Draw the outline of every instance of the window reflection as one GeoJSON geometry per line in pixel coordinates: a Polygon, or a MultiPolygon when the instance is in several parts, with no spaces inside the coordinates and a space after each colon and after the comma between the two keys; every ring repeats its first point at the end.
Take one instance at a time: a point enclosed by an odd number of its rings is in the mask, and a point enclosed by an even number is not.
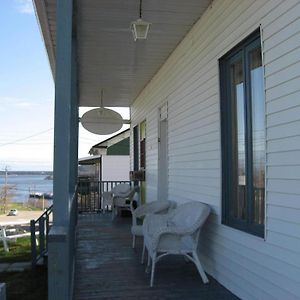
{"type": "Polygon", "coordinates": [[[232,92],[233,102],[236,108],[236,142],[235,149],[237,157],[237,168],[236,172],[237,176],[237,187],[235,201],[236,202],[233,208],[234,217],[240,219],[246,219],[246,191],[245,187],[246,183],[246,173],[245,150],[245,113],[244,90],[244,86],[243,65],[241,59],[231,65],[231,72],[232,92]]]}
{"type": "Polygon", "coordinates": [[[263,72],[261,54],[261,50],[260,47],[250,52],[250,65],[252,109],[252,125],[253,169],[253,180],[254,204],[253,213],[254,223],[260,224],[264,224],[264,206],[265,184],[265,129],[265,110],[264,99],[263,76],[263,72]]]}

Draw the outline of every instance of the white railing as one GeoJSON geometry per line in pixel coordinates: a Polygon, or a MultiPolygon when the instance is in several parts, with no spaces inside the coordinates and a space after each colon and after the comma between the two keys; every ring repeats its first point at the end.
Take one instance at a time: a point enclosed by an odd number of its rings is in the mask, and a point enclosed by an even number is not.
{"type": "Polygon", "coordinates": [[[103,192],[108,192],[112,190],[115,186],[122,183],[126,183],[132,185],[132,181],[102,181],[87,179],[80,179],[78,182],[78,213],[85,212],[98,212],[103,209],[102,204],[102,198],[103,192]]]}

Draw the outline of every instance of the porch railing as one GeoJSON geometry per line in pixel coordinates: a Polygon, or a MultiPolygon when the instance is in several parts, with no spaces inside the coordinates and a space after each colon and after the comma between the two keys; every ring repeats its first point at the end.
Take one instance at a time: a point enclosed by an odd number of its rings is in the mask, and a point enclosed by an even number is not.
{"type": "Polygon", "coordinates": [[[132,181],[103,181],[87,179],[79,179],[78,184],[78,188],[77,192],[78,198],[78,212],[98,212],[102,210],[102,198],[103,192],[107,192],[112,190],[115,186],[122,183],[126,183],[132,185],[132,181]]]}
{"type": "Polygon", "coordinates": [[[47,257],[48,253],[48,235],[50,228],[50,216],[53,210],[53,206],[52,205],[36,220],[31,220],[30,224],[31,238],[31,249],[32,263],[32,267],[35,267],[39,260],[43,259],[45,264],[45,258],[47,257]],[[38,240],[38,244],[37,246],[37,242],[38,240]]]}

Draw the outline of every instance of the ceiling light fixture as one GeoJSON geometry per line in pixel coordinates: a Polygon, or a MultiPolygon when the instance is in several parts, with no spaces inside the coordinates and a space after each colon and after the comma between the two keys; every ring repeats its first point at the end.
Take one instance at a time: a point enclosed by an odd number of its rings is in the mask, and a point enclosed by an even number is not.
{"type": "Polygon", "coordinates": [[[147,36],[151,23],[147,22],[142,20],[142,0],[140,0],[139,17],[136,21],[131,22],[131,28],[134,40],[135,41],[139,39],[147,39],[147,36]]]}

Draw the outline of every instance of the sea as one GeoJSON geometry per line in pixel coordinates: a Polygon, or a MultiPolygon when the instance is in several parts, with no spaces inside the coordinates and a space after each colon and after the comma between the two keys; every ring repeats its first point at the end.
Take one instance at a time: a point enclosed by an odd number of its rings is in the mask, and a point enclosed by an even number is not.
{"type": "MultiPolygon", "coordinates": [[[[7,184],[12,187],[10,194],[11,195],[10,200],[12,202],[18,202],[22,203],[27,202],[29,197],[29,193],[53,193],[53,179],[46,179],[48,175],[40,175],[10,174],[7,178],[7,184]]],[[[0,187],[1,191],[5,183],[5,176],[0,174],[0,187]]]]}

